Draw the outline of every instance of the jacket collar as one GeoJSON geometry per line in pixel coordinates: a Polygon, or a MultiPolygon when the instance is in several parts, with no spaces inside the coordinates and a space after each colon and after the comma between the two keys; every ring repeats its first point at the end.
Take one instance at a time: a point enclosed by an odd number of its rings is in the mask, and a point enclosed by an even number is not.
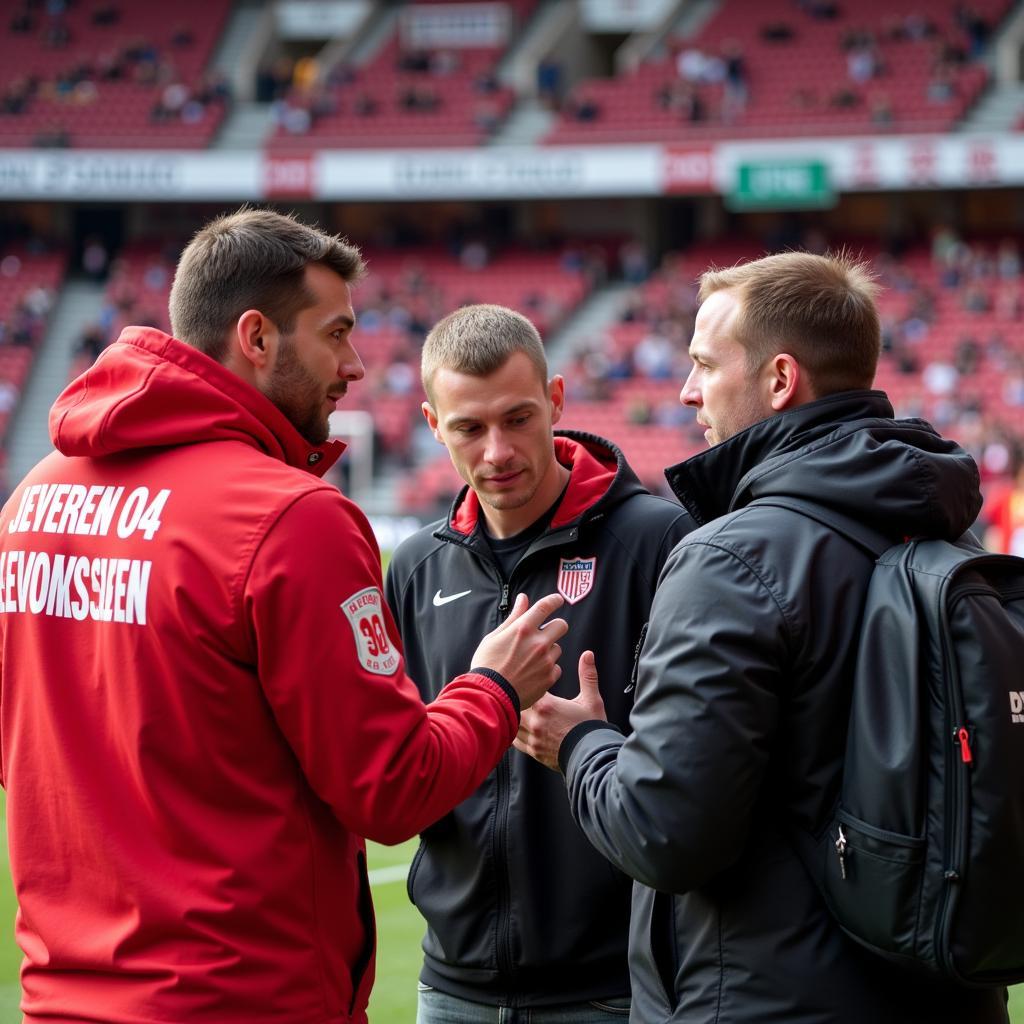
{"type": "MultiPolygon", "coordinates": [[[[572,431],[557,431],[554,437],[555,458],[571,471],[569,483],[549,527],[549,532],[575,525],[605,504],[643,488],[627,464],[621,451],[611,443],[595,435],[572,431]]],[[[480,528],[481,514],[479,498],[468,485],[463,487],[452,504],[447,523],[438,534],[465,540],[480,528]]]]}
{"type": "Polygon", "coordinates": [[[836,425],[850,421],[873,418],[892,419],[895,414],[888,399],[882,391],[861,390],[832,394],[763,420],[705,451],[664,471],[670,487],[700,526],[736,508],[745,490],[746,477],[770,458],[800,446],[835,429],[836,425]]]}

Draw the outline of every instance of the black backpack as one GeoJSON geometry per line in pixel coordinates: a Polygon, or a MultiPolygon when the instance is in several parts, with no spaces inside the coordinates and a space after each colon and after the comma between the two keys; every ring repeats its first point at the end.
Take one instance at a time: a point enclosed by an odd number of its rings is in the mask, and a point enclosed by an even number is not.
{"type": "Polygon", "coordinates": [[[802,853],[832,913],[847,934],[881,956],[964,984],[1009,984],[1024,980],[1024,558],[988,553],[970,535],[957,542],[913,540],[895,545],[857,523],[795,498],[756,502],[792,509],[837,531],[877,556],[864,605],[839,803],[826,833],[815,841],[807,836],[802,853]]]}

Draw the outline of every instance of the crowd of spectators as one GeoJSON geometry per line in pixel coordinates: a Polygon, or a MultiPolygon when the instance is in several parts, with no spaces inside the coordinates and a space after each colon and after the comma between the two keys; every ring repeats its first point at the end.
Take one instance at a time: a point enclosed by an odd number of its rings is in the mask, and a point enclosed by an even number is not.
{"type": "Polygon", "coordinates": [[[414,115],[466,110],[467,121],[487,136],[498,126],[508,107],[509,98],[498,82],[492,61],[467,69],[463,54],[455,49],[421,50],[391,46],[385,55],[391,57],[390,77],[382,80],[379,67],[359,68],[340,62],[324,67],[313,57],[292,58],[281,54],[265,62],[257,71],[256,100],[272,104],[275,125],[288,136],[308,135],[322,121],[350,115],[363,121],[393,114],[414,115]],[[464,79],[464,87],[454,93],[443,87],[445,83],[464,79]]]}
{"type": "Polygon", "coordinates": [[[210,70],[195,76],[179,71],[180,64],[193,65],[190,53],[196,45],[196,33],[186,25],[162,24],[158,36],[133,32],[125,24],[123,4],[112,2],[92,4],[87,17],[75,10],[81,0],[17,0],[6,27],[10,46],[37,47],[45,54],[66,53],[66,61],[51,59],[15,62],[15,67],[29,68],[0,83],[0,117],[25,118],[37,114],[33,144],[42,148],[63,147],[75,144],[74,111],[110,100],[112,88],[133,87],[154,95],[149,121],[155,124],[179,123],[192,126],[211,116],[212,110],[221,115],[231,99],[229,83],[223,76],[210,70]],[[83,15],[72,21],[71,14],[83,15]],[[40,74],[39,66],[49,69],[40,74]]]}
{"type": "Polygon", "coordinates": [[[866,130],[943,130],[960,119],[982,90],[987,73],[980,57],[1009,5],[1007,0],[978,0],[974,5],[950,0],[928,4],[905,0],[867,0],[859,5],[822,0],[767,0],[754,6],[724,0],[700,29],[685,37],[669,37],[662,48],[640,66],[611,78],[589,78],[577,83],[566,95],[560,66],[550,59],[538,68],[538,93],[561,117],[547,141],[578,143],[589,137],[603,141],[654,141],[676,132],[696,136],[805,134],[816,127],[850,133],[856,125],[866,130]]]}

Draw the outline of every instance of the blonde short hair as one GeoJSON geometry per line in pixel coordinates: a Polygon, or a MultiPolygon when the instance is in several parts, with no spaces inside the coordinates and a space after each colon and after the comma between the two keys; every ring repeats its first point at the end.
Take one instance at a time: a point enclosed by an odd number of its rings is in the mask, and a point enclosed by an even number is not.
{"type": "Polygon", "coordinates": [[[449,314],[437,323],[425,339],[421,359],[421,379],[428,398],[433,404],[432,382],[438,369],[444,368],[472,376],[487,376],[501,368],[514,352],[524,352],[533,364],[543,386],[547,381],[547,363],[542,340],[535,326],[522,314],[503,306],[488,304],[478,304],[463,307],[449,314]]]}
{"type": "Polygon", "coordinates": [[[877,286],[868,264],[843,251],[823,256],[802,252],[785,252],[725,269],[712,268],[700,277],[699,299],[703,301],[714,292],[726,289],[735,291],[741,304],[734,327],[734,338],[747,349],[749,367],[753,370],[780,351],[790,352],[806,370],[816,396],[872,386],[881,350],[880,320],[876,302],[877,286]]]}

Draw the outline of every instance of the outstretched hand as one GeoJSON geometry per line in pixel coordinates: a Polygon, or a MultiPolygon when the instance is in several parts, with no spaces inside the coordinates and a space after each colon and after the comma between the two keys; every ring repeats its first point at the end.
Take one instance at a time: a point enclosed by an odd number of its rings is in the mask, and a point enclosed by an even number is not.
{"type": "Polygon", "coordinates": [[[568,632],[568,624],[561,618],[547,620],[563,603],[563,598],[558,594],[544,596],[530,606],[527,595],[519,593],[509,616],[494,630],[485,636],[477,648],[471,663],[473,667],[488,667],[500,673],[518,693],[521,708],[527,708],[551,687],[562,674],[558,661],[562,653],[558,641],[568,632]]]}
{"type": "Polygon", "coordinates": [[[578,665],[580,693],[573,699],[561,698],[548,693],[522,714],[519,731],[513,746],[553,770],[559,770],[558,755],[562,742],[569,731],[581,722],[595,720],[605,721],[607,717],[599,688],[595,657],[592,651],[584,651],[578,665]]]}

